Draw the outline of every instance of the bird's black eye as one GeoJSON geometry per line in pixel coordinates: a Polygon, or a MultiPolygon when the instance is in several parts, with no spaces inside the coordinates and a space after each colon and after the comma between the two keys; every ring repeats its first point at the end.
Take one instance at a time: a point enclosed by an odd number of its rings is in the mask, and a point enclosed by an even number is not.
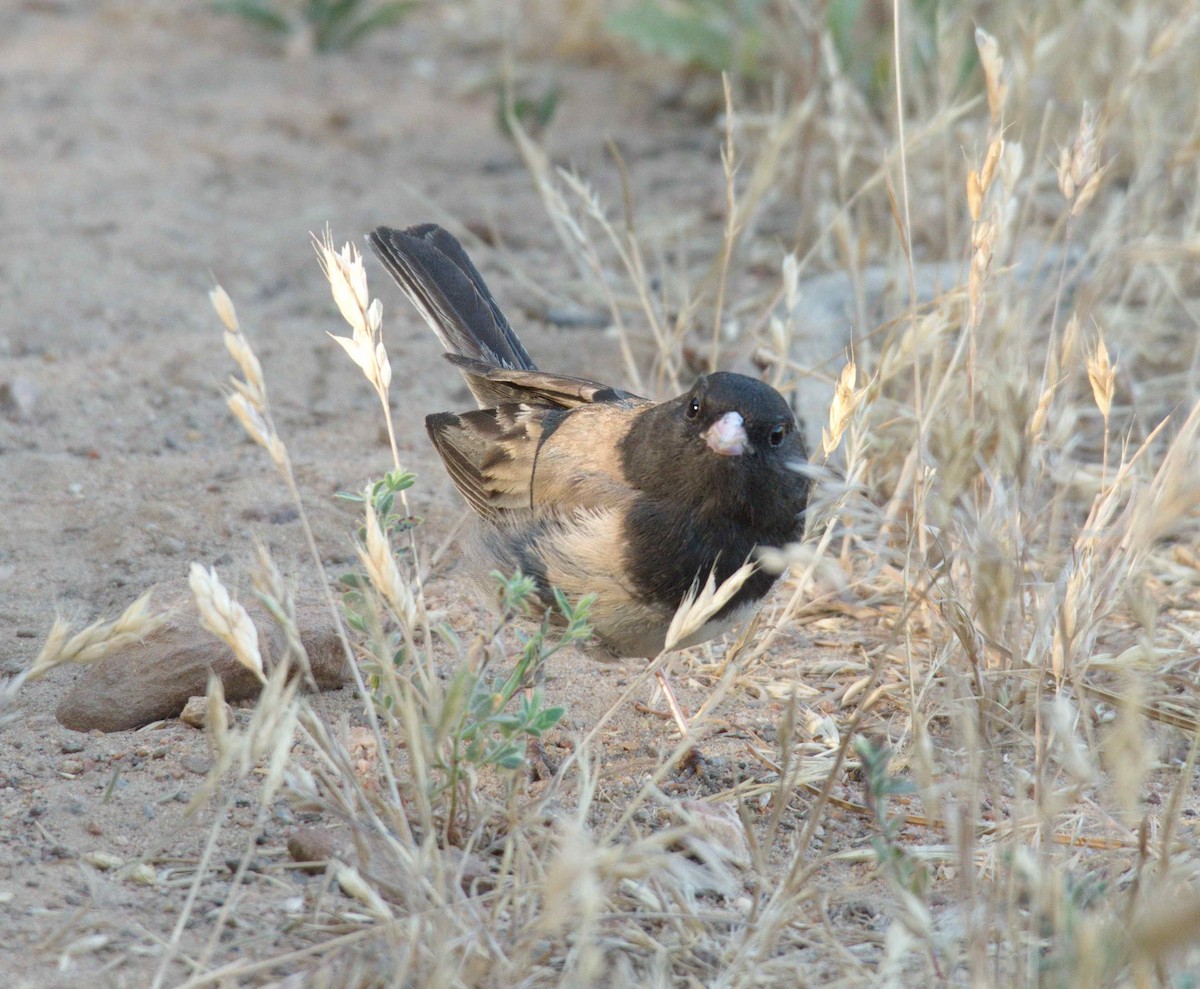
{"type": "Polygon", "coordinates": [[[771,431],[768,438],[771,446],[776,447],[782,443],[788,432],[788,428],[786,424],[778,424],[771,431]]]}
{"type": "Polygon", "coordinates": [[[698,397],[693,397],[688,406],[686,414],[688,419],[694,419],[698,417],[701,407],[700,401],[698,397]]]}

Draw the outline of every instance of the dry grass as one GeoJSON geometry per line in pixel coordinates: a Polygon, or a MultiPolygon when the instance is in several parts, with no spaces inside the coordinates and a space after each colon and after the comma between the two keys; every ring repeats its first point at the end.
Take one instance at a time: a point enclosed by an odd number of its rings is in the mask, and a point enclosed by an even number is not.
{"type": "MultiPolygon", "coordinates": [[[[670,393],[695,371],[748,354],[779,384],[820,378],[832,397],[817,453],[822,479],[806,542],[772,558],[792,575],[759,624],[726,650],[683,660],[714,685],[713,703],[740,691],[788,701],[774,737],[750,743],[763,771],[686,814],[661,793],[669,762],[619,807],[597,798],[596,725],[548,784],[533,794],[520,777],[460,758],[474,684],[507,660],[499,627],[468,643],[447,639],[425,611],[417,537],[396,554],[368,497],[363,525],[366,632],[350,644],[371,740],[326,722],[275,663],[249,729],[233,731],[212,705],[218,765],[209,783],[265,764],[263,807],[279,791],[347,823],[355,839],[307,919],[311,947],[260,961],[208,962],[231,907],[222,911],[185,987],[267,983],[290,971],[287,986],[818,985],[1195,986],[1200,965],[1200,855],[1194,773],[1200,735],[1200,435],[1196,257],[1200,252],[1195,80],[1200,74],[1195,10],[1166,18],[1150,4],[1053,3],[1024,28],[1021,14],[988,8],[975,39],[964,37],[965,13],[947,14],[938,31],[940,62],[901,80],[891,109],[869,106],[804,12],[778,4],[781,38],[819,56],[778,86],[776,102],[753,114],[731,93],[723,133],[728,201],[721,221],[658,229],[637,219],[629,201],[619,220],[579,176],[560,172],[518,127],[517,139],[569,259],[613,315],[632,388],[670,393]],[[844,271],[854,332],[832,365],[806,336],[806,294],[824,269],[844,271]],[[964,46],[977,43],[983,81],[965,92],[954,81],[964,46]],[[756,293],[750,271],[778,267],[778,284],[756,293]],[[462,673],[443,682],[432,671],[449,655],[462,673]],[[678,262],[658,272],[651,260],[674,252],[678,262]]],[[[381,314],[354,250],[335,251],[327,237],[318,250],[352,337],[338,339],[389,409],[381,314]]],[[[224,292],[213,297],[241,372],[230,406],[296,491],[258,367],[224,292]]],[[[207,571],[197,593],[250,658],[234,604],[207,571]]],[[[258,586],[286,623],[287,597],[264,557],[258,586]]],[[[67,659],[96,647],[59,631],[50,651],[67,659]]],[[[153,983],[164,985],[188,911],[153,983]]]]}

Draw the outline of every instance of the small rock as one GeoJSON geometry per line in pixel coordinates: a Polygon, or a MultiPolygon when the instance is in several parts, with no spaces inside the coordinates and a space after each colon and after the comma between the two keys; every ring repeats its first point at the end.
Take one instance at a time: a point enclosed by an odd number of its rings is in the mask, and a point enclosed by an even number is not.
{"type": "MultiPolygon", "coordinates": [[[[208,717],[208,704],[207,697],[198,695],[189,698],[180,714],[180,720],[186,724],[198,729],[206,728],[208,717]]],[[[225,704],[227,723],[233,721],[233,712],[229,705],[225,704]]]]}
{"type": "Polygon", "coordinates": [[[309,871],[321,871],[329,860],[341,854],[348,846],[345,836],[325,829],[311,828],[299,828],[287,839],[287,850],[293,861],[306,864],[309,871]]]}
{"type": "Polygon", "coordinates": [[[60,744],[61,750],[64,754],[70,754],[82,752],[86,746],[82,739],[72,736],[68,736],[63,739],[60,744]]]}
{"type": "MultiPolygon", "coordinates": [[[[180,715],[190,697],[205,694],[210,674],[216,674],[222,681],[227,701],[234,702],[259,695],[260,680],[234,658],[231,651],[200,624],[190,593],[177,594],[173,599],[172,617],[149,637],[86,668],[59,705],[56,712],[60,724],[73,730],[114,732],[134,729],[158,720],[180,715]]],[[[335,689],[346,680],[344,657],[336,625],[323,603],[314,598],[297,602],[297,624],[319,689],[335,689]]],[[[285,637],[259,604],[249,600],[243,601],[258,629],[263,657],[284,655],[285,637]]]]}
{"type": "Polygon", "coordinates": [[[0,381],[0,412],[13,419],[25,421],[32,419],[38,397],[38,387],[29,377],[18,375],[6,381],[0,381]]]}
{"type": "Polygon", "coordinates": [[[180,758],[180,765],[185,769],[197,775],[206,775],[212,767],[213,763],[212,759],[205,756],[193,755],[188,755],[180,758]]]}
{"type": "Polygon", "coordinates": [[[295,521],[300,517],[298,511],[292,504],[285,504],[274,506],[253,506],[244,510],[241,517],[248,521],[263,522],[276,525],[286,524],[295,521]]]}
{"type": "Polygon", "coordinates": [[[99,851],[89,851],[82,855],[83,861],[103,871],[119,868],[125,864],[125,860],[115,854],[99,851]]]}
{"type": "Polygon", "coordinates": [[[74,777],[83,773],[85,766],[83,760],[75,758],[68,758],[60,761],[58,768],[59,772],[62,774],[74,777]]]}

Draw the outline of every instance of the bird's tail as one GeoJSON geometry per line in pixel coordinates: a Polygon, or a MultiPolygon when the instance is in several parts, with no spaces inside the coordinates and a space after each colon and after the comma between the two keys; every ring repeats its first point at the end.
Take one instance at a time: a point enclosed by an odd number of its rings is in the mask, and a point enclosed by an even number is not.
{"type": "Polygon", "coordinates": [[[501,311],[481,276],[458,241],[437,224],[422,224],[401,231],[381,226],[367,236],[368,242],[380,260],[438,337],[449,354],[492,367],[534,371],[536,367],[501,311]]]}

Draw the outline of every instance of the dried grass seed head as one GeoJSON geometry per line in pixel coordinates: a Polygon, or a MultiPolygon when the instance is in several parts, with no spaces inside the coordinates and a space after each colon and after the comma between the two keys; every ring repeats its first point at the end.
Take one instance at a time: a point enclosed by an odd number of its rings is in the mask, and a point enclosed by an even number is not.
{"type": "Polygon", "coordinates": [[[1115,387],[1116,365],[1111,363],[1107,348],[1102,337],[1097,337],[1096,347],[1092,354],[1088,356],[1086,363],[1089,382],[1095,402],[1105,420],[1109,419],[1115,387]]]}
{"type": "Polygon", "coordinates": [[[189,573],[189,582],[203,625],[229,646],[238,662],[255,673],[261,681],[265,679],[263,661],[259,646],[257,630],[244,607],[232,598],[214,570],[193,561],[189,573]]]}
{"type": "Polygon", "coordinates": [[[62,619],[56,619],[41,650],[26,674],[26,679],[36,679],[55,667],[68,662],[85,664],[95,662],[110,654],[142,641],[160,627],[169,618],[166,612],[152,613],[150,607],[152,592],[147,591],[129,605],[116,620],[95,622],[77,633],[70,635],[70,626],[62,619]]]}

